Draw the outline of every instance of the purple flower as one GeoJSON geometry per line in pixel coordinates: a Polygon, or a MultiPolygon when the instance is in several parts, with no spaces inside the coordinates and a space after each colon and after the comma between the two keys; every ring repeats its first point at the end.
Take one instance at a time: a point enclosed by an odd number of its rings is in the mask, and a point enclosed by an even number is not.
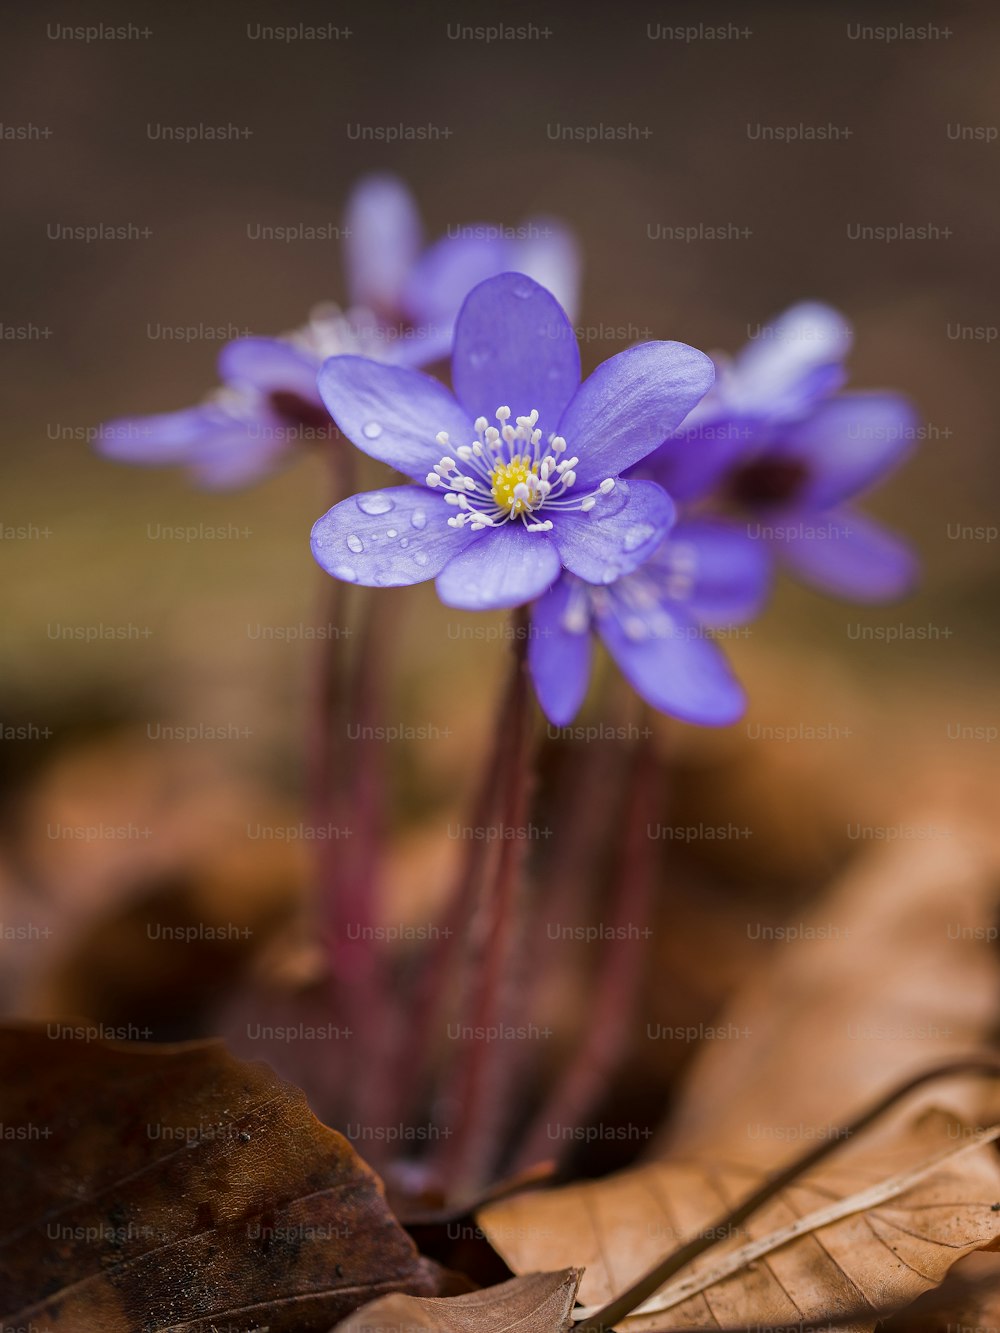
{"type": "Polygon", "coordinates": [[[769,583],[768,561],[762,547],[729,525],[703,520],[681,521],[641,567],[605,587],[592,586],[567,573],[533,605],[529,664],[539,702],[552,724],[563,726],[572,721],[585,698],[590,672],[593,633],[598,635],[632,686],[652,707],[693,723],[724,726],[736,720],[744,711],[745,697],[714,640],[713,627],[738,624],[753,617],[764,603],[769,583]]]}
{"type": "Polygon", "coordinates": [[[643,465],[642,474],[659,480],[679,502],[710,501],[751,518],[744,530],[803,578],[828,593],[870,603],[899,596],[909,588],[915,575],[915,560],[906,544],[860,514],[848,502],[901,462],[915,436],[918,418],[909,400],[890,392],[837,393],[846,376],[843,363],[851,344],[850,329],[836,312],[816,303],[795,306],[765,329],[730,363],[722,366],[714,389],[673,436],[643,465]]]}
{"type": "Polygon", "coordinates": [[[455,321],[467,294],[482,281],[507,271],[523,272],[550,290],[572,317],[576,311],[579,289],[579,252],[572,232],[551,218],[529,218],[514,228],[486,222],[450,226],[448,233],[424,249],[422,227],[414,199],[402,180],[385,173],[362,178],[351,194],[346,211],[346,248],[348,283],[352,303],[373,312],[387,340],[399,340],[390,355],[375,358],[418,366],[446,357],[451,350],[455,321]]]}
{"type": "Polygon", "coordinates": [[[354,335],[339,312],[321,309],[304,329],[278,338],[252,337],[236,339],[222,348],[217,365],[222,385],[198,406],[158,415],[115,420],[101,427],[96,447],[109,459],[150,466],[187,465],[199,483],[207,488],[220,489],[245,485],[278,468],[302,443],[336,439],[336,430],[318,392],[315,378],[325,356],[355,345],[354,335]]]}
{"type": "Polygon", "coordinates": [[[445,357],[450,349],[455,319],[467,293],[483,279],[516,267],[549,283],[574,305],[579,281],[576,244],[565,228],[544,219],[531,220],[512,230],[486,224],[460,227],[422,252],[421,227],[412,195],[395,177],[380,175],[363,178],[352,192],[346,210],[346,272],[352,306],[345,312],[332,305],[318,306],[306,326],[278,337],[241,338],[224,346],[217,365],[222,386],[196,407],[150,416],[115,420],[100,427],[97,450],[113,460],[154,466],[186,465],[205,488],[228,488],[253,482],[288,461],[302,444],[333,439],[336,433],[316,386],[316,374],[326,358],[347,352],[397,364],[420,365],[445,357]]]}
{"type": "Polygon", "coordinates": [[[510,273],[483,282],[467,297],[456,326],[452,370],[453,394],[421,372],[351,356],[333,357],[320,371],[320,391],[339,429],[362,450],[412,478],[417,483],[351,497],[333,508],[313,526],[312,550],[321,566],[336,577],[372,586],[410,585],[435,577],[440,598],[450,606],[475,610],[517,606],[542,594],[565,569],[592,584],[605,584],[637,568],[657,547],[673,521],[674,505],[659,485],[647,480],[622,481],[621,474],[648,454],[682,420],[713,382],[711,359],[683,343],[642,343],[606,361],[581,384],[579,353],[573,329],[554,296],[525,275],[510,273]]]}

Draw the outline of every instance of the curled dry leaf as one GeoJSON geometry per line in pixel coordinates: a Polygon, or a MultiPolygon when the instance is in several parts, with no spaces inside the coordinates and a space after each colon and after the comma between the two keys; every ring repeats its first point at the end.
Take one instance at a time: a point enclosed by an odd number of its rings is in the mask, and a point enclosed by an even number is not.
{"type": "Polygon", "coordinates": [[[572,1310],[581,1276],[579,1270],[568,1269],[551,1273],[531,1273],[483,1290],[450,1298],[424,1298],[396,1294],[384,1297],[363,1307],[337,1326],[336,1333],[415,1333],[419,1330],[428,1330],[432,1333],[533,1333],[564,1333],[570,1326],[572,1310]]]}
{"type": "MultiPolygon", "coordinates": [[[[728,1326],[733,1324],[784,1325],[856,1308],[860,1300],[874,1308],[911,1299],[940,1282],[955,1261],[974,1250],[993,1247],[1000,1239],[1000,1170],[991,1147],[948,1115],[929,1111],[889,1145],[849,1144],[823,1167],[792,1185],[760,1210],[738,1234],[726,1235],[724,1215],[759,1184],[762,1173],[744,1165],[690,1161],[656,1163],[605,1179],[505,1201],[481,1212],[479,1224],[513,1270],[571,1261],[586,1265],[580,1296],[586,1307],[602,1307],[686,1239],[720,1230],[719,1243],[654,1298],[657,1312],[628,1319],[629,1330],[728,1326]]],[[[875,1319],[851,1327],[872,1329],[875,1319]]]]}
{"type": "Polygon", "coordinates": [[[31,1327],[61,1333],[229,1332],[320,1333],[366,1301],[395,1290],[428,1295],[439,1290],[435,1267],[421,1257],[385,1204],[381,1183],[343,1137],[316,1121],[300,1091],[280,1081],[266,1066],[239,1062],[215,1042],[153,1047],[96,1040],[92,1029],[51,1025],[0,1032],[0,1158],[4,1203],[0,1227],[0,1327],[31,1327]]]}
{"type": "MultiPolygon", "coordinates": [[[[998,898],[996,874],[977,825],[961,825],[954,815],[925,808],[899,826],[928,835],[879,845],[862,855],[810,914],[789,924],[784,937],[762,945],[762,965],[715,1022],[720,1032],[740,1032],[740,1039],[706,1042],[696,1058],[666,1138],[657,1146],[657,1155],[679,1156],[723,1150],[726,1156],[769,1169],[809,1138],[820,1138],[895,1081],[939,1059],[983,1046],[993,1032],[1000,993],[1000,957],[994,944],[998,898]]],[[[984,1084],[974,1080],[949,1085],[948,1105],[967,1118],[983,1115],[984,1084]]],[[[887,1134],[914,1114],[914,1101],[885,1123],[887,1134]]],[[[988,1120],[1000,1119],[1000,1103],[993,1101],[988,1120]]],[[[937,1088],[924,1095],[925,1105],[940,1097],[937,1088]]]]}

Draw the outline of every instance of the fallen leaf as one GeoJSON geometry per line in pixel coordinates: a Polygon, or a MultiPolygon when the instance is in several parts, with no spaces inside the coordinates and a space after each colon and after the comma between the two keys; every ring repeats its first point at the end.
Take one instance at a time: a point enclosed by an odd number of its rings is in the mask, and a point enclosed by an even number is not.
{"type": "Polygon", "coordinates": [[[479,1291],[450,1298],[424,1298],[395,1294],[381,1298],[363,1307],[337,1326],[335,1333],[408,1333],[422,1329],[443,1333],[562,1333],[570,1327],[570,1317],[581,1276],[579,1270],[567,1269],[559,1272],[527,1274],[479,1291]]]}
{"type": "MultiPolygon", "coordinates": [[[[786,925],[775,941],[761,943],[761,967],[713,1022],[716,1030],[739,1038],[704,1042],[694,1060],[674,1117],[655,1155],[684,1156],[714,1151],[767,1168],[788,1157],[797,1142],[822,1137],[898,1079],[940,1058],[984,1046],[994,1028],[1000,984],[1000,967],[994,943],[998,894],[993,864],[974,828],[926,810],[914,813],[902,826],[929,835],[875,845],[843,875],[817,908],[786,925]]],[[[949,1107],[968,1117],[979,1116],[984,1094],[981,1080],[949,1084],[949,1107]]],[[[917,1102],[911,1101],[885,1131],[913,1116],[917,1102]]],[[[923,1096],[924,1105],[940,1098],[937,1088],[923,1096]]]]}
{"type": "Polygon", "coordinates": [[[950,1272],[947,1283],[935,1291],[927,1293],[898,1314],[884,1321],[879,1333],[983,1333],[1000,1328],[1000,1259],[997,1254],[979,1251],[970,1254],[956,1264],[950,1272]]]}
{"type": "MultiPolygon", "coordinates": [[[[572,1262],[586,1266],[579,1297],[587,1308],[601,1308],[686,1239],[719,1231],[718,1243],[671,1283],[675,1303],[657,1313],[628,1319],[629,1331],[735,1324],[783,1325],[856,1307],[860,1299],[874,1307],[914,1298],[940,1281],[956,1260],[976,1249],[991,1248],[1000,1238],[1000,1214],[991,1208],[1000,1197],[1000,1166],[982,1140],[945,1113],[926,1113],[891,1145],[846,1144],[837,1156],[766,1204],[737,1235],[726,1235],[724,1215],[760,1183],[763,1173],[742,1163],[691,1161],[656,1162],[609,1178],[503,1201],[480,1212],[478,1223],[513,1271],[572,1262]],[[838,1210],[813,1219],[806,1234],[779,1234],[816,1212],[834,1207],[838,1210]],[[917,1180],[892,1180],[903,1173],[922,1172],[917,1180]],[[854,1197],[879,1185],[878,1193],[854,1197]]],[[[872,1328],[875,1319],[852,1327],[872,1328]]]]}
{"type": "Polygon", "coordinates": [[[363,1303],[395,1289],[427,1295],[439,1290],[435,1267],[423,1258],[385,1205],[381,1183],[341,1136],[315,1119],[298,1089],[282,1082],[265,1066],[237,1061],[217,1042],[151,1047],[102,1039],[108,1035],[84,1025],[50,1025],[0,1031],[0,1159],[5,1205],[0,1236],[0,1326],[109,1333],[207,1333],[221,1327],[232,1333],[268,1328],[269,1333],[321,1333],[363,1303]]]}

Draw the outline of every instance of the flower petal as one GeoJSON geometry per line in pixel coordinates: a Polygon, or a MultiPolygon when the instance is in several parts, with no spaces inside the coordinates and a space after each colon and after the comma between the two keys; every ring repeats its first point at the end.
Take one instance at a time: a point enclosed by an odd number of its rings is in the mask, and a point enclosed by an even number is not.
{"type": "Polygon", "coordinates": [[[519,233],[510,244],[509,268],[528,275],[551,293],[572,320],[579,308],[581,259],[579,246],[572,231],[556,220],[546,217],[528,219],[518,230],[519,233]]]}
{"type": "Polygon", "coordinates": [[[436,380],[410,368],[386,365],[358,356],[337,356],[326,361],[319,372],[319,387],[322,398],[340,430],[362,451],[421,482],[446,451],[436,440],[437,433],[443,430],[451,434],[453,446],[473,441],[474,433],[471,423],[451,394],[436,380]]]}
{"type": "Polygon", "coordinates": [[[96,452],[108,459],[142,465],[159,466],[189,462],[193,447],[220,428],[221,414],[209,404],[170,412],[146,416],[116,419],[101,425],[95,443],[96,452]]]}
{"type": "Polygon", "coordinates": [[[248,385],[265,394],[284,392],[295,394],[319,406],[321,402],[317,385],[318,362],[282,338],[248,337],[234,340],[221,349],[218,360],[219,377],[224,383],[235,386],[248,385]]]}
{"type": "Polygon", "coordinates": [[[818,405],[807,417],[783,430],[776,453],[803,460],[809,467],[809,481],[799,498],[805,507],[824,508],[856,494],[872,484],[884,473],[899,463],[912,446],[919,420],[914,406],[902,395],[891,393],[851,393],[840,395],[818,405]]]}
{"type": "Polygon", "coordinates": [[[389,317],[399,312],[405,282],[418,257],[421,245],[421,227],[419,215],[411,194],[401,180],[390,174],[373,174],[362,179],[355,187],[348,200],[345,212],[346,237],[345,254],[348,288],[352,303],[366,305],[389,317]]]}
{"type": "Polygon", "coordinates": [[[629,348],[601,364],[579,388],[560,419],[558,431],[567,441],[569,453],[580,458],[576,469],[579,485],[595,485],[605,478],[618,475],[656,449],[683,420],[712,384],[715,370],[709,357],[693,348],[677,342],[651,342],[629,348]]]}
{"type": "MultiPolygon", "coordinates": [[[[542,533],[529,533],[519,522],[509,522],[480,534],[474,543],[448,563],[437,578],[437,592],[445,604],[459,609],[486,610],[518,606],[538,596],[552,584],[559,574],[560,560],[556,546],[542,533]]],[[[469,527],[458,530],[467,534],[469,527]]]]}
{"type": "Polygon", "coordinates": [[[410,331],[410,336],[394,340],[384,346],[382,359],[388,363],[417,368],[433,365],[438,362],[446,363],[450,357],[453,344],[453,328],[433,325],[425,325],[410,331]]]}
{"type": "Polygon", "coordinates": [[[445,324],[452,328],[466,297],[480,283],[508,270],[508,246],[494,228],[485,223],[463,226],[456,234],[442,237],[426,249],[408,276],[403,297],[405,308],[413,323],[445,324]]]}
{"type": "Polygon", "coordinates": [[[549,721],[558,726],[567,726],[578,712],[586,694],[592,658],[592,642],[589,604],[584,586],[572,576],[564,575],[533,604],[528,654],[528,663],[538,700],[549,721]],[[571,620],[575,628],[567,628],[568,613],[572,610],[580,613],[571,620]]]}
{"type": "Polygon", "coordinates": [[[696,425],[682,427],[633,469],[636,475],[647,476],[657,481],[679,502],[701,499],[718,485],[726,473],[742,459],[749,456],[762,437],[763,423],[748,418],[728,417],[700,422],[696,425]]]}
{"type": "Polygon", "coordinates": [[[251,484],[270,474],[293,456],[294,448],[287,439],[265,431],[251,432],[250,423],[234,424],[229,430],[221,430],[207,437],[193,450],[188,461],[200,485],[210,490],[232,490],[251,484]]]}
{"type": "Polygon", "coordinates": [[[481,283],[468,295],[456,323],[452,378],[457,397],[473,418],[484,415],[492,425],[497,407],[509,406],[514,418],[537,409],[544,437],[553,432],[580,379],[579,353],[574,330],[554,296],[523,274],[505,273],[481,283]]]}
{"type": "Polygon", "coordinates": [[[669,579],[691,582],[689,588],[680,596],[686,609],[703,624],[722,625],[742,623],[755,617],[761,610],[769,593],[772,580],[773,562],[767,543],[752,539],[747,532],[727,523],[703,519],[678,522],[666,541],[649,563],[651,567],[661,566],[669,579]]]}
{"type": "Polygon", "coordinates": [[[788,309],[768,326],[758,329],[757,334],[720,373],[718,394],[725,411],[786,418],[805,410],[821,397],[839,387],[844,378],[842,363],[849,352],[853,338],[851,326],[837,310],[818,302],[803,302],[788,309]]]}
{"type": "Polygon", "coordinates": [[[619,615],[607,610],[597,616],[596,625],[605,645],[632,686],[652,707],[692,723],[703,725],[729,725],[740,717],[745,707],[745,694],[730,670],[723,654],[700,626],[665,598],[655,610],[655,622],[643,629],[635,610],[619,605],[619,615]]]}
{"type": "Polygon", "coordinates": [[[369,586],[406,586],[429,580],[477,537],[468,526],[456,529],[447,525],[447,517],[453,512],[436,496],[419,486],[402,486],[353,496],[336,505],[316,522],[312,530],[311,547],[315,559],[328,572],[343,580],[369,586]]]}
{"type": "Polygon", "coordinates": [[[914,554],[904,542],[850,508],[810,513],[804,511],[773,522],[772,529],[780,535],[772,537],[772,548],[783,556],[801,578],[825,592],[853,601],[874,603],[893,600],[907,593],[916,579],[917,563],[914,554]]]}
{"type": "MultiPolygon", "coordinates": [[[[552,537],[558,548],[564,566],[589,583],[609,583],[640,566],[660,545],[675,520],[675,505],[665,491],[656,483],[642,480],[626,481],[620,478],[610,495],[597,495],[594,507],[587,512],[573,511],[559,512],[554,518],[552,537]]],[[[539,514],[545,518],[544,507],[539,514]]]]}

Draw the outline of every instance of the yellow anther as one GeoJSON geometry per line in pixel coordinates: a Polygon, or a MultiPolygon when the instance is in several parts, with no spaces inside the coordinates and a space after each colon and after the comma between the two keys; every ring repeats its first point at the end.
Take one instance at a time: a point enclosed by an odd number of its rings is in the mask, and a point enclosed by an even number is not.
{"type": "Polygon", "coordinates": [[[498,464],[491,474],[491,492],[494,500],[499,508],[509,511],[512,516],[516,517],[532,508],[532,502],[514,494],[518,486],[528,484],[528,478],[537,474],[537,465],[532,462],[528,456],[515,455],[509,462],[498,464]]]}

